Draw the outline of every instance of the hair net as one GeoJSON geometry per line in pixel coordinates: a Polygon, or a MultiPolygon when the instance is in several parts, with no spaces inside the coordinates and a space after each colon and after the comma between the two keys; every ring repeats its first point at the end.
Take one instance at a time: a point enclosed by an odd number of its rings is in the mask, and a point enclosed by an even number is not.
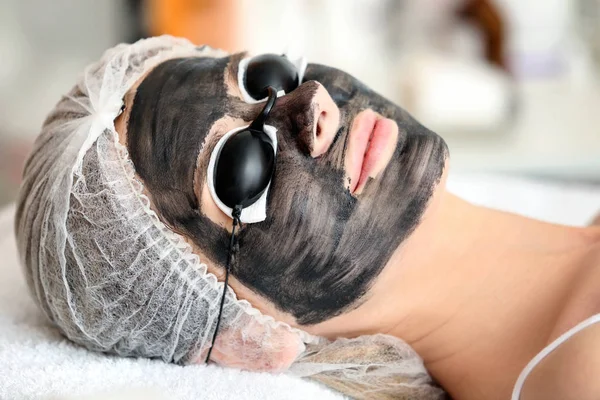
{"type": "MultiPolygon", "coordinates": [[[[139,41],[131,45],[122,44],[108,50],[99,61],[87,67],[73,89],[59,101],[46,120],[26,165],[17,211],[16,228],[21,260],[30,289],[43,312],[70,340],[93,350],[121,355],[157,358],[181,364],[203,362],[215,328],[223,285],[206,267],[184,239],[164,225],[152,210],[125,147],[120,142],[113,123],[120,111],[125,93],[143,74],[162,61],[181,56],[225,56],[224,52],[194,45],[186,40],[163,36],[139,41]]],[[[295,362],[288,372],[303,377],[311,377],[353,396],[368,398],[440,398],[442,392],[432,381],[417,354],[401,340],[381,335],[331,341],[314,336],[264,315],[228,289],[219,333],[213,354],[236,361],[244,369],[277,370],[277,355],[292,349],[295,362]]]]}

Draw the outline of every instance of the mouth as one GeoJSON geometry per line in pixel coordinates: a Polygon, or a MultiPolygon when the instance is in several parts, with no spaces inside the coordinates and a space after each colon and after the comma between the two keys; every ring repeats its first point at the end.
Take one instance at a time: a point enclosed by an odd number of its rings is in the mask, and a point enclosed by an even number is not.
{"type": "Polygon", "coordinates": [[[344,160],[346,175],[346,186],[353,195],[360,194],[369,178],[375,179],[378,175],[382,173],[392,158],[398,142],[398,127],[395,121],[381,116],[369,108],[357,114],[353,121],[349,134],[347,147],[344,160]]]}

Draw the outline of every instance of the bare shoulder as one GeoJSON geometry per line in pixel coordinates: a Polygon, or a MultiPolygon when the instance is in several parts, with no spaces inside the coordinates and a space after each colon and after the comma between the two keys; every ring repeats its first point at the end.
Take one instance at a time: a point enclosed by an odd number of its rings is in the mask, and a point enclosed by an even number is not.
{"type": "Polygon", "coordinates": [[[596,323],[577,333],[552,352],[536,366],[525,382],[521,396],[521,400],[600,400],[600,348],[600,323],[596,323]]]}

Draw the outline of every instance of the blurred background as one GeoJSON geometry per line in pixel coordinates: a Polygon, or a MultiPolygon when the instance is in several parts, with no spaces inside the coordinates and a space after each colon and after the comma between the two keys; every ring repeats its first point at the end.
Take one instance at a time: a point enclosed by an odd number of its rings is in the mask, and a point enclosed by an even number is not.
{"type": "Polygon", "coordinates": [[[452,171],[521,175],[570,182],[600,183],[600,35],[600,0],[177,0],[0,0],[0,205],[14,200],[19,184],[23,162],[47,112],[73,84],[85,65],[98,59],[106,47],[164,33],[187,37],[198,44],[207,44],[230,51],[281,52],[307,56],[308,61],[328,64],[348,71],[416,116],[423,124],[441,134],[450,145],[452,171]]]}

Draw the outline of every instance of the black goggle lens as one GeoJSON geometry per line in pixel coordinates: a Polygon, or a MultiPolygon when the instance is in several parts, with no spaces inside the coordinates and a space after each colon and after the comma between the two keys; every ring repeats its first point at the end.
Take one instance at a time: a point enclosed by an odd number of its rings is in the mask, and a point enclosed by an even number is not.
{"type": "Polygon", "coordinates": [[[270,181],[275,161],[274,150],[270,139],[264,132],[251,129],[247,129],[235,134],[227,140],[220,152],[215,169],[215,191],[220,200],[231,209],[238,205],[246,207],[254,203],[261,195],[267,187],[270,181]]]}
{"type": "Polygon", "coordinates": [[[273,54],[264,54],[253,58],[249,61],[244,79],[244,85],[248,94],[257,101],[263,99],[268,96],[267,88],[272,87],[279,91],[283,90],[286,94],[299,87],[299,75],[296,66],[285,56],[273,54]]]}
{"type": "Polygon", "coordinates": [[[276,101],[277,97],[276,90],[272,87],[267,87],[268,101],[259,115],[248,128],[234,134],[225,142],[218,155],[214,172],[214,184],[216,195],[225,205],[233,209],[237,206],[247,207],[253,204],[265,191],[271,179],[275,165],[275,154],[271,138],[264,131],[264,123],[276,101]]]}

